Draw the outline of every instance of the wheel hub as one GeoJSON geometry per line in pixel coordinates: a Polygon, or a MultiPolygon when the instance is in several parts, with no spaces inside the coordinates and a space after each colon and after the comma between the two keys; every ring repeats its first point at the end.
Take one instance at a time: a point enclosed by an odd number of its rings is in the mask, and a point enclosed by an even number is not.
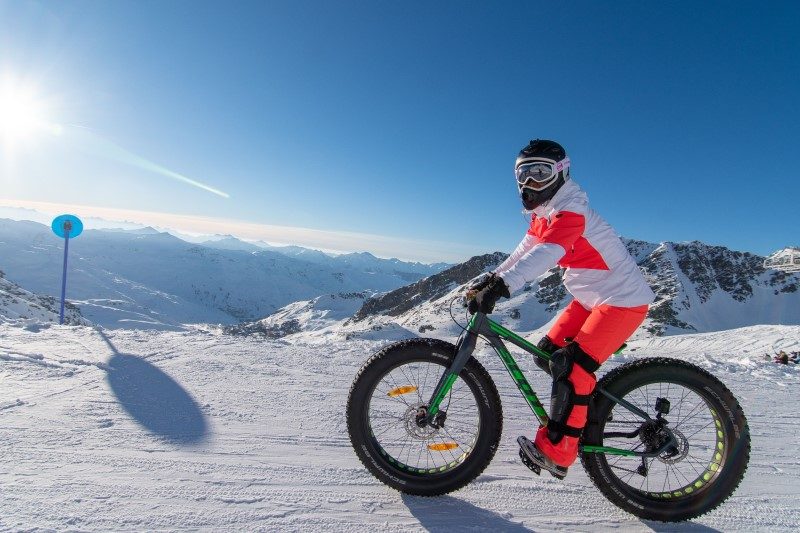
{"type": "MultiPolygon", "coordinates": [[[[424,440],[428,439],[439,432],[439,427],[432,425],[421,423],[421,419],[424,421],[427,414],[427,408],[422,404],[416,404],[408,407],[403,417],[408,435],[415,439],[424,440]]],[[[437,414],[437,419],[440,417],[437,414]]]]}
{"type": "Polygon", "coordinates": [[[657,419],[646,422],[641,428],[639,436],[647,451],[652,452],[662,448],[674,438],[676,441],[657,457],[662,462],[668,464],[674,464],[682,460],[688,456],[689,446],[688,440],[680,431],[667,429],[667,421],[661,417],[657,419]]]}
{"type": "Polygon", "coordinates": [[[664,428],[666,422],[659,420],[651,420],[644,423],[641,428],[639,435],[640,441],[650,450],[656,450],[663,446],[669,439],[669,435],[664,428]]]}
{"type": "Polygon", "coordinates": [[[687,438],[678,430],[672,430],[672,434],[674,435],[677,444],[671,447],[666,451],[658,456],[659,461],[668,464],[674,464],[680,462],[688,456],[689,448],[689,443],[687,438]]]}

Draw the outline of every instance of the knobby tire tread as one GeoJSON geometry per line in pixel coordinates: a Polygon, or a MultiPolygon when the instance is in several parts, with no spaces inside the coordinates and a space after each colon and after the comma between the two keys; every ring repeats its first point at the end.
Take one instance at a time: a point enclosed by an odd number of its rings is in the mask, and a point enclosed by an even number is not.
{"type": "MultiPolygon", "coordinates": [[[[604,495],[610,501],[622,509],[642,518],[664,522],[675,522],[695,519],[717,508],[733,495],[743,479],[748,467],[751,445],[749,429],[743,410],[735,397],[725,385],[712,374],[704,369],[686,361],[664,357],[650,357],[621,365],[604,375],[597,385],[597,389],[601,388],[610,389],[618,379],[625,378],[631,374],[648,371],[652,368],[680,368],[694,373],[700,378],[710,383],[719,394],[722,401],[733,410],[734,417],[740,426],[740,440],[744,439],[744,446],[737,454],[738,464],[725,467],[737,469],[733,474],[734,478],[726,477],[724,482],[727,486],[723,495],[704,504],[695,504],[690,512],[679,513],[668,509],[641,509],[622,500],[611,486],[602,479],[601,470],[594,453],[581,453],[581,460],[585,470],[594,484],[604,495]]],[[[601,424],[601,417],[606,417],[613,405],[605,412],[597,412],[597,402],[609,401],[597,391],[590,405],[587,428],[589,424],[601,424]]],[[[600,443],[593,440],[583,444],[596,444],[600,443]]],[[[715,485],[723,482],[716,480],[715,485]]],[[[586,430],[583,439],[587,438],[586,430]]]]}
{"type": "MultiPolygon", "coordinates": [[[[502,433],[503,417],[500,397],[495,385],[487,370],[473,357],[469,359],[460,377],[467,371],[476,377],[480,385],[484,388],[490,404],[488,408],[494,421],[489,424],[493,433],[490,438],[491,445],[488,450],[482,451],[483,456],[479,457],[476,464],[471,464],[469,475],[461,476],[460,466],[451,473],[462,478],[455,483],[441,477],[438,484],[433,485],[428,478],[422,477],[415,482],[406,479],[404,484],[400,484],[383,475],[370,464],[370,460],[374,461],[375,457],[368,457],[359,444],[361,427],[360,411],[353,406],[354,397],[358,394],[362,377],[385,358],[398,353],[415,350],[423,354],[422,350],[449,354],[450,361],[455,357],[456,348],[453,344],[439,339],[427,338],[413,338],[399,341],[386,346],[370,357],[359,370],[350,388],[347,406],[347,426],[353,447],[361,463],[380,481],[401,492],[412,495],[430,497],[439,496],[461,489],[481,474],[490,464],[499,445],[502,433]]],[[[393,468],[384,461],[383,468],[393,468]]]]}

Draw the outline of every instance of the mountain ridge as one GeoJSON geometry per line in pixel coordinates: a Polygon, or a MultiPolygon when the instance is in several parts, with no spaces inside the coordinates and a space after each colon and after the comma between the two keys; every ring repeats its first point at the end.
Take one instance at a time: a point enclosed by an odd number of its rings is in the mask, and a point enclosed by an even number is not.
{"type": "MultiPolygon", "coordinates": [[[[800,324],[800,276],[763,267],[763,257],[697,241],[652,243],[638,240],[622,239],[656,295],[643,327],[637,335],[661,336],[671,334],[714,331],[757,324],[800,324]]],[[[474,277],[497,266],[508,254],[495,252],[479,256],[406,286],[368,298],[360,309],[344,321],[329,324],[331,333],[339,332],[348,338],[381,330],[404,331],[414,334],[440,330],[437,335],[456,335],[461,331],[450,315],[453,301],[463,294],[464,284],[474,277]]],[[[546,327],[572,299],[562,282],[563,269],[555,267],[507,299],[498,301],[493,318],[513,330],[528,332],[546,327]]],[[[304,330],[302,318],[294,317],[293,327],[296,332],[304,330]]],[[[280,328],[277,313],[272,328],[280,328]]]]}
{"type": "MultiPolygon", "coordinates": [[[[348,257],[343,261],[316,262],[266,249],[253,251],[219,249],[188,242],[165,232],[111,231],[93,229],[70,241],[67,298],[82,309],[91,321],[105,326],[180,329],[187,323],[214,323],[229,324],[262,318],[290,303],[329,293],[370,291],[385,292],[437,272],[437,268],[361,256],[357,266],[348,257]]],[[[21,286],[31,291],[52,296],[60,294],[63,242],[53,235],[49,227],[35,222],[0,219],[0,266],[21,286]]]]}

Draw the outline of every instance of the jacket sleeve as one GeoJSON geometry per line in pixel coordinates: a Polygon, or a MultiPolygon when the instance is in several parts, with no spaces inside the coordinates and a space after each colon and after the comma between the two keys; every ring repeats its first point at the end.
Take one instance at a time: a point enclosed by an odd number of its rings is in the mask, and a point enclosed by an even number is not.
{"type": "Polygon", "coordinates": [[[516,261],[502,272],[498,272],[512,293],[522,288],[526,283],[534,280],[556,265],[583,233],[585,228],[585,219],[583,215],[564,211],[554,215],[550,224],[535,244],[516,261]]]}
{"type": "Polygon", "coordinates": [[[536,243],[539,242],[537,238],[527,232],[526,234],[516,248],[503,263],[500,264],[494,271],[495,274],[499,275],[506,271],[511,267],[522,257],[535,246],[536,243]]]}

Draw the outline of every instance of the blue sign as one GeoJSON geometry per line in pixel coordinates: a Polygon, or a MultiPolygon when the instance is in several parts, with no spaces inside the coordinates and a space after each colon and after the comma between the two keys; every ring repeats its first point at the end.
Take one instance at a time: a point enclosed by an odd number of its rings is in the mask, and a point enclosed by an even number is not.
{"type": "Polygon", "coordinates": [[[76,216],[67,214],[56,217],[52,222],[51,227],[54,233],[65,240],[62,280],[61,305],[60,308],[60,324],[63,324],[64,320],[65,295],[66,287],[67,263],[69,239],[79,236],[83,229],[83,223],[76,216]]]}
{"type": "Polygon", "coordinates": [[[66,214],[57,217],[52,221],[51,228],[56,235],[62,238],[74,238],[81,234],[83,230],[83,224],[79,218],[73,215],[66,214]]]}

